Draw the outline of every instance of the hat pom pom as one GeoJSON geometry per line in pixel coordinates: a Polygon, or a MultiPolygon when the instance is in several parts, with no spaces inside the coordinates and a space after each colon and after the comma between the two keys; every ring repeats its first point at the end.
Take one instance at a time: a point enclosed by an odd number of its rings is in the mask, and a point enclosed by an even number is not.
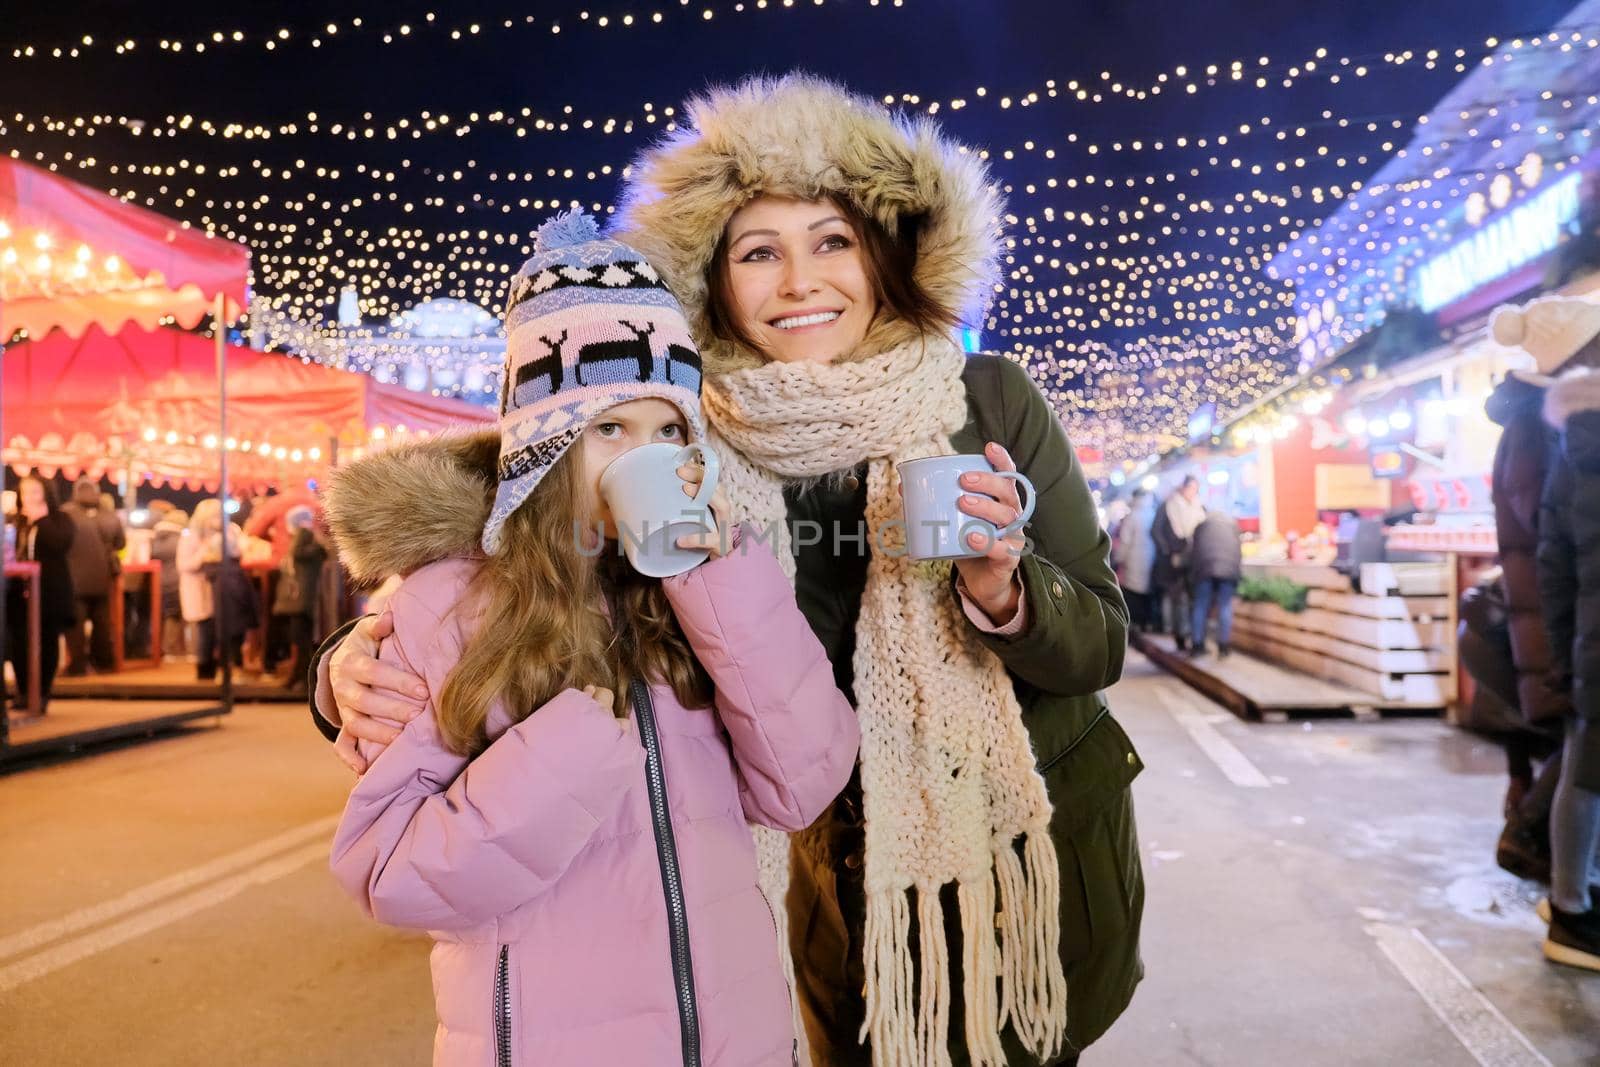
{"type": "Polygon", "coordinates": [[[1497,343],[1505,347],[1519,347],[1525,338],[1525,316],[1520,308],[1504,307],[1496,311],[1491,321],[1491,333],[1497,343]]]}
{"type": "Polygon", "coordinates": [[[598,225],[594,218],[585,212],[575,210],[556,215],[541,226],[537,232],[535,246],[536,253],[545,253],[599,240],[601,235],[598,225]]]}

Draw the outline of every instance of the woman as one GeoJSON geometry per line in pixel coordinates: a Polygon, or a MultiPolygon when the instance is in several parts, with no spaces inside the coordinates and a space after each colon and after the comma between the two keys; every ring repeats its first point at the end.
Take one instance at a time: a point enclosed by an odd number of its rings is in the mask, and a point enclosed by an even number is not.
{"type": "Polygon", "coordinates": [[[1130,612],[1130,620],[1135,629],[1144,632],[1152,628],[1152,617],[1160,614],[1152,610],[1152,571],[1155,562],[1156,548],[1150,532],[1155,516],[1155,500],[1150,491],[1140,488],[1133,495],[1130,510],[1118,525],[1112,557],[1130,612]]]}
{"type": "Polygon", "coordinates": [[[161,563],[162,648],[164,656],[177,657],[186,654],[180,587],[180,573],[177,562],[178,548],[190,518],[180,509],[170,508],[161,514],[155,527],[151,550],[151,558],[161,563]]]}
{"type": "MultiPolygon", "coordinates": [[[[292,536],[279,565],[272,612],[275,624],[285,632],[279,634],[290,650],[290,664],[283,687],[293,689],[303,685],[314,648],[315,618],[323,567],[329,552],[315,532],[316,514],[313,507],[302,505],[291,509],[284,517],[284,524],[292,536]]],[[[265,669],[270,672],[276,667],[275,646],[269,639],[265,669]]]]}
{"type": "MultiPolygon", "coordinates": [[[[1003,211],[980,162],[943,141],[932,124],[900,125],[873,103],[811,78],[793,76],[716,93],[690,105],[690,124],[640,161],[627,194],[620,238],[645,252],[684,304],[706,365],[705,402],[735,520],[793,533],[791,564],[799,602],[858,711],[864,737],[857,773],[839,801],[789,848],[768,839],[764,887],[791,939],[799,1005],[815,1063],[1070,1063],[1120,1015],[1141,975],[1137,944],[1143,892],[1128,785],[1142,765],[1099,693],[1120,676],[1128,621],[1090,493],[1056,416],[1020,367],[998,357],[964,358],[953,335],[991,296],[1002,246],[994,224],[1003,211]],[[900,513],[894,463],[948,452],[984,453],[998,470],[1020,469],[1039,490],[1029,550],[1009,540],[954,565],[906,560],[891,526],[900,513]]],[[[375,619],[330,657],[317,706],[369,740],[393,737],[393,728],[361,714],[401,721],[415,714],[414,678],[382,669],[371,653],[388,625],[375,619]]],[[[961,510],[1004,525],[1018,513],[1010,481],[977,475],[961,510]]]]}
{"type": "MultiPolygon", "coordinates": [[[[39,657],[40,712],[48,706],[59,662],[60,638],[75,620],[76,602],[68,558],[77,532],[73,519],[58,507],[51,484],[32,474],[22,478],[18,488],[18,511],[13,520],[16,530],[16,559],[21,562],[35,562],[40,566],[39,595],[40,640],[39,657]]],[[[16,702],[17,710],[29,710],[30,637],[25,582],[7,581],[7,657],[12,664],[17,687],[16,702]]]]}
{"type": "Polygon", "coordinates": [[[242,534],[237,524],[226,522],[228,552],[232,564],[223,568],[223,514],[220,502],[210,497],[197,503],[188,529],[178,544],[177,563],[180,576],[180,595],[184,620],[197,626],[197,681],[214,680],[221,655],[231,655],[236,666],[242,662],[242,646],[245,634],[259,624],[259,603],[251,583],[238,564],[242,534]],[[219,650],[216,617],[218,598],[226,598],[225,612],[227,628],[219,650]]]}
{"type": "Polygon", "coordinates": [[[1600,372],[1590,368],[1600,362],[1600,341],[1591,341],[1572,361],[1579,364],[1549,386],[1543,414],[1560,439],[1542,493],[1537,552],[1538,587],[1555,670],[1571,684],[1572,708],[1566,717],[1561,771],[1551,810],[1551,886],[1548,935],[1542,948],[1547,959],[1600,973],[1600,372]]]}

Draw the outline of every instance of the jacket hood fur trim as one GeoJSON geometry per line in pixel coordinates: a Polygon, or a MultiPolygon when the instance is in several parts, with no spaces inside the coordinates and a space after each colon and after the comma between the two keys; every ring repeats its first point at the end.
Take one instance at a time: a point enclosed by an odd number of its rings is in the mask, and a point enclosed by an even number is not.
{"type": "Polygon", "coordinates": [[[481,555],[480,540],[495,491],[500,440],[497,428],[443,436],[399,446],[351,463],[334,474],[325,496],[326,516],[339,549],[340,561],[359,585],[374,585],[394,574],[405,574],[445,557],[481,555]]]}
{"type": "MultiPolygon", "coordinates": [[[[828,196],[843,198],[896,235],[913,219],[921,221],[915,281],[939,304],[966,322],[977,322],[992,299],[1000,270],[1004,204],[978,154],[946,139],[932,120],[892,115],[876,102],[809,74],[792,74],[779,78],[753,78],[733,87],[715,88],[685,104],[684,126],[642,154],[624,191],[614,236],[645,253],[683,305],[710,375],[762,364],[759,355],[712,336],[708,326],[706,271],[730,216],[759,194],[773,194],[810,200],[828,196]]],[[[917,338],[915,329],[903,321],[880,318],[857,351],[842,357],[847,360],[869,357],[917,338]]]]}
{"type": "Polygon", "coordinates": [[[1580,412],[1600,410],[1600,373],[1586,368],[1571,371],[1556,380],[1546,392],[1543,411],[1546,422],[1558,431],[1564,431],[1570,418],[1580,412]]]}

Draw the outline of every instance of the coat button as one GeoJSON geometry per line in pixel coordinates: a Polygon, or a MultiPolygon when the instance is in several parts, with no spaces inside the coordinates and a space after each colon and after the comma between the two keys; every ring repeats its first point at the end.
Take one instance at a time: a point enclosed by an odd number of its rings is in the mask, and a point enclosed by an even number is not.
{"type": "Polygon", "coordinates": [[[858,490],[860,486],[860,479],[853,474],[846,477],[842,483],[844,489],[850,492],[854,492],[858,490]]]}
{"type": "Polygon", "coordinates": [[[1129,752],[1126,757],[1126,761],[1131,766],[1135,766],[1137,763],[1137,758],[1134,752],[1129,752]]]}
{"type": "Polygon", "coordinates": [[[1053,593],[1058,599],[1063,595],[1063,588],[1060,582],[1054,582],[1051,587],[1053,593]]]}

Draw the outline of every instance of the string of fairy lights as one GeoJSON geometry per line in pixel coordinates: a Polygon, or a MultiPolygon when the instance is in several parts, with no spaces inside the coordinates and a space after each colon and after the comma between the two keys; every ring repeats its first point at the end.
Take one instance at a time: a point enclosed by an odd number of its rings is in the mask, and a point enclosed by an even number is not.
{"type": "MultiPolygon", "coordinates": [[[[269,53],[303,46],[316,49],[354,39],[387,46],[425,41],[431,44],[467,41],[483,36],[536,29],[551,35],[560,35],[563,26],[613,30],[642,29],[663,24],[669,16],[710,22],[720,15],[775,11],[803,6],[823,7],[829,0],[740,0],[732,4],[679,0],[677,7],[665,2],[648,12],[602,13],[583,10],[571,19],[543,18],[534,15],[463,22],[444,22],[432,11],[413,21],[381,22],[355,17],[295,27],[283,26],[268,30],[240,28],[218,29],[190,36],[147,38],[85,34],[71,41],[16,45],[11,48],[12,60],[67,61],[110,55],[125,56],[156,51],[180,55],[257,48],[269,53]]],[[[866,6],[902,7],[905,0],[866,0],[866,6]]]]}
{"type": "MultiPolygon", "coordinates": [[[[1485,134],[1524,135],[1513,113],[1581,114],[1597,103],[1584,86],[1467,101],[1444,129],[1426,107],[1470,71],[1580,66],[1600,45],[1595,26],[1565,26],[1549,33],[1361,55],[1247,59],[1174,67],[1137,81],[1107,70],[1023,87],[881,93],[879,99],[906,112],[938,115],[992,167],[1009,201],[1007,258],[983,338],[1025,364],[1062,413],[1076,441],[1127,467],[1183,442],[1194,407],[1215,400],[1222,423],[1293,381],[1311,340],[1331,351],[1359,337],[1400,295],[1397,283],[1377,279],[1364,307],[1307,331],[1304,306],[1348,297],[1346,277],[1372,263],[1398,279],[1449,240],[1453,215],[1497,209],[1539,189],[1525,174],[1559,176],[1590,148],[1592,131],[1563,129],[1517,163],[1484,163],[1453,151],[1485,134]],[[1272,91],[1233,123],[1208,105],[1209,128],[1107,136],[1100,120],[1070,121],[1070,109],[1159,103],[1165,117],[1194,95],[1272,91]],[[1298,107],[1295,88],[1365,85],[1400,75],[1435,86],[1404,99],[1414,107],[1385,115],[1298,107]],[[995,145],[978,135],[998,113],[1042,108],[1038,134],[995,145]],[[1378,181],[1373,172],[1413,154],[1426,168],[1399,181],[1378,181]],[[1303,242],[1320,233],[1322,241],[1308,257],[1303,242]]],[[[495,311],[544,214],[570,206],[606,214],[637,150],[678,122],[673,103],[650,101],[602,115],[574,103],[336,114],[322,109],[274,118],[186,114],[0,114],[0,149],[251,247],[257,312],[248,325],[260,342],[407,382],[420,364],[433,391],[492,395],[493,366],[454,367],[448,338],[385,349],[386,321],[429,299],[459,299],[495,311]],[[352,298],[362,321],[334,325],[340,297],[352,298]]],[[[13,44],[11,59],[39,63],[294,49],[305,63],[316,48],[465,46],[497,35],[614,32],[826,6],[843,9],[850,0],[754,0],[735,4],[661,0],[655,9],[472,21],[429,14],[409,22],[351,19],[313,24],[209,30],[182,37],[13,44]]],[[[1336,380],[1310,375],[1287,402],[1313,409],[1336,380]]],[[[1283,417],[1235,425],[1235,443],[1283,432],[1283,417]]],[[[852,5],[902,9],[900,0],[852,5]]]]}

